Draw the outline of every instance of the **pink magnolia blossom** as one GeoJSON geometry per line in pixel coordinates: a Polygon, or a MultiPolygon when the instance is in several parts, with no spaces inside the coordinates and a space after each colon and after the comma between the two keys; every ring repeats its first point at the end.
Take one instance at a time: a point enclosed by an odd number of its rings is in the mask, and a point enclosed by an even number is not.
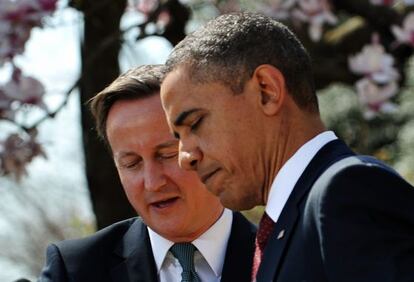
{"type": "Polygon", "coordinates": [[[414,46],[414,12],[410,12],[404,19],[402,27],[401,27],[394,25],[391,28],[391,29],[396,39],[397,43],[406,43],[411,45],[414,46]]]}
{"type": "Polygon", "coordinates": [[[56,10],[56,8],[57,0],[38,0],[38,2],[41,8],[44,12],[52,12],[56,10]]]}
{"type": "Polygon", "coordinates": [[[4,62],[12,60],[15,55],[24,53],[24,48],[25,44],[30,37],[31,27],[20,25],[14,26],[7,22],[3,23],[0,20],[0,24],[3,24],[2,28],[0,28],[0,38],[2,38],[0,45],[0,67],[4,62]]]}
{"type": "Polygon", "coordinates": [[[41,5],[40,5],[38,0],[3,0],[3,5],[0,6],[0,18],[5,21],[8,21],[15,24],[22,24],[26,25],[35,26],[39,25],[44,12],[41,5]]]}
{"type": "Polygon", "coordinates": [[[11,105],[13,101],[12,99],[5,95],[1,88],[0,89],[0,119],[8,119],[13,120],[14,118],[15,113],[13,109],[12,111],[11,105]]]}
{"type": "Polygon", "coordinates": [[[395,4],[398,0],[370,0],[370,3],[373,5],[378,5],[391,6],[395,4]]]}
{"type": "Polygon", "coordinates": [[[391,113],[395,111],[397,106],[393,103],[388,100],[397,94],[398,90],[397,82],[393,81],[383,86],[379,86],[369,78],[364,78],[356,82],[357,94],[362,105],[365,106],[364,117],[368,119],[371,119],[381,112],[384,113],[391,113]]]}
{"type": "Polygon", "coordinates": [[[297,3],[298,0],[266,0],[268,1],[264,1],[264,2],[258,10],[259,10],[265,14],[271,16],[276,19],[281,20],[285,20],[289,18],[291,14],[292,10],[292,9],[297,3]]]}
{"type": "Polygon", "coordinates": [[[14,22],[18,22],[25,21],[25,17],[33,11],[35,5],[34,1],[28,0],[22,0],[14,1],[8,0],[4,0],[0,2],[0,18],[4,21],[14,22]]]}
{"type": "Polygon", "coordinates": [[[15,56],[22,53],[24,50],[24,46],[30,35],[31,30],[33,27],[42,25],[41,21],[43,17],[52,13],[56,7],[57,0],[2,0],[0,3],[0,36],[1,40],[0,47],[0,66],[5,62],[11,60],[15,56]]]}
{"type": "Polygon", "coordinates": [[[374,5],[392,6],[398,3],[398,2],[402,2],[406,5],[412,5],[414,4],[414,0],[402,0],[404,1],[398,0],[370,0],[370,3],[374,5]]]}
{"type": "Polygon", "coordinates": [[[12,60],[15,55],[23,53],[24,49],[24,44],[28,39],[30,35],[30,31],[31,29],[24,25],[14,25],[9,21],[1,20],[1,16],[0,19],[0,67],[6,62],[12,60]]]}
{"type": "Polygon", "coordinates": [[[37,131],[33,130],[29,135],[27,139],[23,139],[20,135],[16,134],[12,134],[5,140],[0,142],[0,173],[7,175],[12,175],[19,181],[23,176],[27,174],[26,166],[32,161],[34,157],[39,156],[47,157],[46,156],[42,147],[36,140],[37,131]]]}
{"type": "Polygon", "coordinates": [[[21,49],[15,51],[13,47],[12,43],[9,39],[10,34],[9,34],[12,27],[11,26],[8,22],[1,22],[1,19],[0,21],[0,67],[7,61],[12,59],[14,53],[22,53],[21,49]]]}
{"type": "Polygon", "coordinates": [[[171,16],[170,11],[164,10],[163,12],[162,10],[158,16],[156,23],[156,26],[161,30],[165,29],[165,28],[169,23],[170,25],[171,20],[171,16]]]}
{"type": "Polygon", "coordinates": [[[238,0],[230,0],[226,1],[214,1],[216,2],[216,6],[220,13],[223,14],[239,11],[241,10],[240,4],[238,0]]]}
{"type": "Polygon", "coordinates": [[[361,52],[353,56],[349,57],[348,61],[350,69],[353,73],[369,77],[378,83],[386,83],[397,80],[399,78],[399,74],[394,67],[394,58],[390,55],[386,53],[383,46],[374,40],[374,43],[364,46],[361,52]]]}
{"type": "Polygon", "coordinates": [[[146,16],[152,12],[157,8],[159,4],[159,0],[130,0],[129,2],[129,6],[133,9],[138,11],[146,16]]]}
{"type": "Polygon", "coordinates": [[[309,23],[309,30],[308,30],[310,38],[314,41],[319,41],[322,36],[323,26],[325,23],[332,24],[336,24],[337,20],[336,16],[332,12],[328,0],[298,0],[298,8],[294,9],[292,13],[293,17],[303,22],[309,23]]]}
{"type": "Polygon", "coordinates": [[[17,101],[22,104],[26,104],[35,105],[46,110],[48,110],[42,99],[45,92],[43,85],[36,79],[32,77],[24,76],[20,73],[20,70],[16,70],[14,74],[12,79],[3,86],[2,85],[0,89],[9,99],[17,101]]]}

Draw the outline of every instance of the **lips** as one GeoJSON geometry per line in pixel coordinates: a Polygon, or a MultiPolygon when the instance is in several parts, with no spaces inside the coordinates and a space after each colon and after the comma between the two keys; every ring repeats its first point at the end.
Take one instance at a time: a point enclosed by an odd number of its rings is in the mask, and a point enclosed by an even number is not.
{"type": "Polygon", "coordinates": [[[167,208],[168,207],[174,204],[178,199],[178,197],[175,197],[167,199],[164,200],[156,201],[150,204],[153,206],[159,209],[167,208]]]}

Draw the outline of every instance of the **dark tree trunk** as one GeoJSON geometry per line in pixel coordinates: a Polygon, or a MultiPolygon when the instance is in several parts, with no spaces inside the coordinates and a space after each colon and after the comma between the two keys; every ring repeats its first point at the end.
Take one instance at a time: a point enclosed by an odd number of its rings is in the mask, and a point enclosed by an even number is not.
{"type": "Polygon", "coordinates": [[[111,157],[102,142],[98,140],[93,121],[86,102],[110,83],[118,76],[119,72],[118,54],[121,46],[119,27],[120,19],[125,9],[126,0],[99,1],[93,0],[85,0],[80,2],[81,6],[76,7],[84,13],[84,36],[82,46],[82,74],[80,86],[81,99],[81,118],[85,159],[85,168],[92,205],[97,221],[97,228],[100,229],[115,222],[136,215],[128,202],[124,193],[111,157]]]}
{"type": "MultiPolygon", "coordinates": [[[[127,200],[115,169],[112,158],[103,144],[97,137],[94,127],[94,122],[88,108],[85,104],[88,100],[112,82],[119,74],[118,54],[122,44],[119,23],[126,6],[126,0],[103,0],[99,1],[89,0],[72,0],[71,5],[84,13],[84,38],[82,44],[82,75],[80,84],[81,100],[81,118],[85,159],[85,168],[92,206],[97,222],[97,228],[100,229],[117,221],[136,215],[136,214],[127,200]]],[[[185,35],[184,30],[190,14],[188,8],[176,0],[170,0],[163,3],[163,9],[169,10],[172,20],[162,35],[174,45],[180,41],[185,35]]]]}

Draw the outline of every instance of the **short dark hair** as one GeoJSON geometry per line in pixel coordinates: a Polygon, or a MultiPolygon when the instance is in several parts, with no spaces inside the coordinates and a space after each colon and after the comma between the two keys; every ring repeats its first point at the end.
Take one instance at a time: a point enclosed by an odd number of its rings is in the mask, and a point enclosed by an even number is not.
{"type": "Polygon", "coordinates": [[[122,74],[103,90],[89,100],[90,108],[92,114],[95,120],[97,133],[107,145],[109,145],[106,133],[106,124],[109,111],[115,102],[121,100],[129,100],[140,99],[154,95],[159,94],[160,86],[164,71],[164,65],[143,65],[132,69],[123,74],[122,74]]]}
{"type": "Polygon", "coordinates": [[[171,72],[179,66],[183,66],[187,68],[190,80],[195,83],[219,82],[231,88],[234,94],[241,93],[247,80],[251,78],[256,68],[263,64],[270,64],[277,68],[284,76],[288,92],[299,107],[312,111],[318,111],[318,107],[313,78],[310,58],[306,50],[297,38],[286,26],[271,18],[260,14],[245,12],[225,14],[210,21],[199,29],[188,35],[174,48],[166,63],[166,73],[171,72]]]}

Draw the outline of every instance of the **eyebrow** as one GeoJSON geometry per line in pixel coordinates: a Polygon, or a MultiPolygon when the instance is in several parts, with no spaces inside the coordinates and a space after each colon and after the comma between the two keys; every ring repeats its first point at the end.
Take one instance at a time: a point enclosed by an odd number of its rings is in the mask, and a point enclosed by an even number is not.
{"type": "MultiPolygon", "coordinates": [[[[177,146],[177,140],[173,139],[168,141],[167,141],[156,146],[155,149],[155,150],[159,150],[165,148],[171,147],[173,146],[177,146]]],[[[129,151],[122,151],[113,156],[116,157],[118,159],[125,157],[133,156],[137,155],[133,152],[129,151]]]]}
{"type": "Polygon", "coordinates": [[[122,152],[124,151],[121,152],[114,155],[114,160],[119,160],[125,158],[125,157],[134,156],[135,154],[131,152],[122,152]]]}
{"type": "Polygon", "coordinates": [[[158,150],[174,146],[175,146],[179,145],[177,144],[177,140],[172,140],[168,141],[164,143],[160,144],[156,146],[156,150],[158,150]]]}
{"type": "Polygon", "coordinates": [[[184,122],[187,117],[193,113],[202,110],[198,108],[194,108],[196,109],[187,110],[189,111],[184,111],[178,115],[174,122],[174,126],[179,126],[183,125],[184,122]]]}

